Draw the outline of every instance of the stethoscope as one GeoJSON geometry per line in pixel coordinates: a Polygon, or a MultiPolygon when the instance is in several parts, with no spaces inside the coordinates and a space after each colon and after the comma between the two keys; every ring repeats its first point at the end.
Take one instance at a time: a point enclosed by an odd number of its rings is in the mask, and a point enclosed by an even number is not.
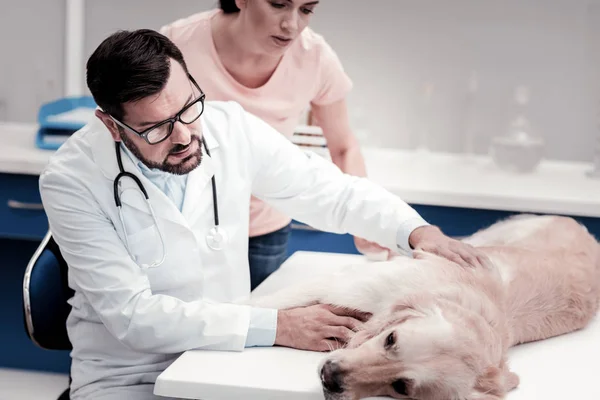
{"type": "MultiPolygon", "coordinates": [[[[122,210],[122,206],[118,189],[119,180],[124,177],[129,177],[135,182],[144,196],[160,238],[162,251],[162,256],[159,261],[155,261],[150,264],[141,264],[145,268],[154,268],[163,264],[166,257],[166,247],[164,237],[145,188],[139,178],[132,173],[124,171],[121,155],[120,142],[115,142],[115,147],[118,165],[120,172],[113,181],[114,199],[119,212],[119,216],[125,236],[127,249],[131,255],[131,250],[129,245],[127,232],[124,221],[122,210]]],[[[225,231],[219,224],[217,193],[215,177],[214,174],[211,179],[213,200],[214,227],[212,227],[206,237],[207,245],[214,250],[222,250],[227,242],[227,236],[225,231]]],[[[210,157],[210,152],[203,137],[202,143],[208,156],[210,157]]]]}

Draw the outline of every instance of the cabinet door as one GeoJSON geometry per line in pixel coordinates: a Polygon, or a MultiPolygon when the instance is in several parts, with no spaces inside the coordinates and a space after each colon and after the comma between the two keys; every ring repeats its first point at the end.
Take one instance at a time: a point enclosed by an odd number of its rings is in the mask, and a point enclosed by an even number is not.
{"type": "MultiPolygon", "coordinates": [[[[454,237],[468,236],[497,222],[519,213],[520,212],[496,210],[453,207],[435,206],[412,204],[411,206],[426,220],[430,223],[439,226],[445,234],[454,237]]],[[[584,225],[596,238],[600,238],[600,218],[585,217],[579,216],[570,216],[584,225]]]]}
{"type": "Polygon", "coordinates": [[[16,238],[42,240],[48,229],[47,217],[43,209],[40,196],[38,183],[39,177],[36,175],[30,175],[10,174],[0,173],[0,238],[16,238]]]}
{"type": "Polygon", "coordinates": [[[458,237],[467,236],[498,221],[516,213],[504,211],[440,206],[431,206],[427,205],[411,204],[414,209],[428,222],[439,227],[445,234],[454,237],[458,237]]]}
{"type": "MultiPolygon", "coordinates": [[[[439,226],[446,235],[457,238],[468,236],[497,222],[519,213],[520,212],[509,211],[452,207],[423,205],[415,204],[410,204],[422,217],[431,224],[439,226]]],[[[340,235],[319,231],[296,222],[294,222],[287,255],[299,250],[355,254],[360,254],[356,249],[351,235],[340,235]]],[[[600,218],[596,218],[576,216],[570,216],[587,227],[590,233],[600,240],[600,218]]]]}
{"type": "Polygon", "coordinates": [[[336,234],[320,231],[297,222],[293,222],[291,235],[288,247],[288,256],[299,250],[310,251],[339,253],[354,254],[359,254],[354,245],[353,236],[346,234],[336,234]]]}

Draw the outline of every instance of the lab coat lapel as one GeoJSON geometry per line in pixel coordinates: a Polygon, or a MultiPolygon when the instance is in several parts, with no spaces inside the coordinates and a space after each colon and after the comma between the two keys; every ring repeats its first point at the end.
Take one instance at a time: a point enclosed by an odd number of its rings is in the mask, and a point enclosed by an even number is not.
{"type": "MultiPolygon", "coordinates": [[[[93,150],[92,156],[104,175],[110,182],[112,192],[113,181],[119,173],[114,142],[107,128],[99,121],[95,121],[85,128],[88,132],[90,145],[93,150]]],[[[131,173],[137,177],[143,185],[147,193],[154,212],[157,218],[163,218],[182,225],[186,225],[185,219],[170,199],[150,181],[145,177],[131,159],[127,153],[121,150],[122,159],[124,171],[131,173]]],[[[129,177],[124,177],[119,180],[119,192],[122,205],[128,205],[147,214],[151,212],[144,196],[133,179],[129,177]]]]}
{"type": "MultiPolygon", "coordinates": [[[[212,185],[211,179],[215,174],[215,152],[218,147],[218,143],[205,125],[203,127],[203,137],[212,156],[208,156],[203,145],[202,148],[203,155],[201,164],[189,174],[187,182],[182,211],[183,216],[190,225],[193,225],[205,207],[201,207],[201,194],[206,190],[211,192],[209,197],[212,202],[212,185]]],[[[212,210],[212,203],[209,208],[212,210]]]]}
{"type": "MultiPolygon", "coordinates": [[[[170,199],[138,170],[131,161],[128,156],[124,155],[123,159],[124,169],[131,172],[139,178],[147,193],[153,210],[157,218],[161,218],[169,220],[178,224],[186,226],[186,222],[181,213],[170,199]],[[127,167],[125,160],[125,156],[129,162],[127,167]]],[[[123,207],[128,206],[134,207],[139,211],[150,215],[151,211],[143,194],[138,187],[134,180],[127,177],[120,178],[119,190],[123,207]]]]}
{"type": "Polygon", "coordinates": [[[199,214],[200,210],[204,208],[200,205],[201,195],[204,190],[211,190],[211,179],[214,174],[214,166],[213,161],[209,156],[204,153],[201,164],[193,171],[189,174],[187,182],[182,211],[184,217],[192,226],[199,214]]]}

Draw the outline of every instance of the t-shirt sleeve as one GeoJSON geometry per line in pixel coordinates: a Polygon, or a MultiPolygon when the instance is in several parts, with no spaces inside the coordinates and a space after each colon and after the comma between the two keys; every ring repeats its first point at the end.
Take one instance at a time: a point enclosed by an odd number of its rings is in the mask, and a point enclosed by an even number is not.
{"type": "Polygon", "coordinates": [[[315,105],[327,105],[343,99],[352,88],[353,84],[351,80],[345,71],[339,58],[333,49],[323,40],[320,47],[320,58],[319,79],[317,92],[311,103],[315,105]]]}
{"type": "Polygon", "coordinates": [[[159,32],[160,33],[165,36],[172,40],[172,25],[170,24],[168,25],[164,25],[160,27],[159,32]]]}

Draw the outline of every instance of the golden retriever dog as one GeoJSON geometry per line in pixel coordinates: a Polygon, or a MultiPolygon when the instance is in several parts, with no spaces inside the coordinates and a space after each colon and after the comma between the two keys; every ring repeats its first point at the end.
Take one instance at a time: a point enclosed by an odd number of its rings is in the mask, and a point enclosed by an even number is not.
{"type": "Polygon", "coordinates": [[[600,245],[584,227],[573,219],[564,217],[519,215],[497,223],[463,240],[485,252],[492,264],[488,269],[464,268],[438,256],[417,252],[414,257],[397,257],[391,261],[353,266],[335,272],[335,276],[288,288],[269,296],[253,300],[254,304],[281,309],[323,303],[359,310],[373,315],[345,346],[327,355],[318,368],[325,396],[329,400],[351,400],[374,396],[388,396],[399,399],[434,400],[499,400],[519,384],[519,377],[508,368],[507,351],[512,346],[568,333],[585,327],[598,311],[600,293],[600,245]]]}

